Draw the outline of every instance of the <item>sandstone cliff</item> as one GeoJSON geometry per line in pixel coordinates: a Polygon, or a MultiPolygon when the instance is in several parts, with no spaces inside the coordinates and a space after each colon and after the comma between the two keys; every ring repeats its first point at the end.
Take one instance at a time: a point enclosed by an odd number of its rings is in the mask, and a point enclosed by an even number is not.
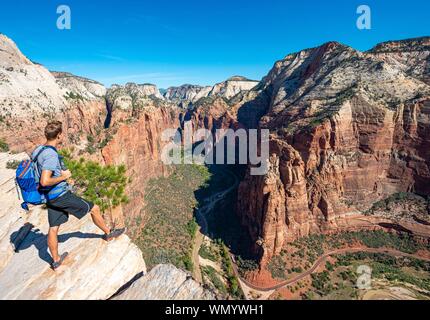
{"type": "MultiPolygon", "coordinates": [[[[430,109],[430,88],[427,81],[429,62],[429,38],[383,44],[368,52],[363,53],[338,43],[333,42],[292,54],[277,63],[255,90],[255,96],[268,97],[260,106],[267,111],[260,119],[259,127],[271,129],[270,150],[270,169],[268,175],[260,177],[248,175],[240,186],[238,208],[243,223],[256,243],[254,250],[266,262],[274,255],[279,253],[284,243],[308,234],[336,228],[336,218],[368,209],[374,202],[400,191],[415,192],[424,195],[430,194],[430,155],[429,151],[430,109]]],[[[243,108],[247,104],[239,104],[238,109],[243,108]]]]}
{"type": "Polygon", "coordinates": [[[75,143],[82,140],[87,133],[94,133],[98,126],[102,126],[106,113],[105,103],[103,97],[105,90],[103,86],[93,81],[63,73],[50,73],[45,67],[32,62],[23,55],[12,40],[0,34],[0,138],[6,141],[12,150],[19,151],[28,151],[37,144],[43,142],[43,129],[47,121],[53,118],[61,120],[65,123],[66,136],[70,139],[70,143],[75,143]]]}
{"type": "Polygon", "coordinates": [[[133,178],[128,188],[130,203],[125,206],[124,211],[127,219],[131,221],[137,216],[144,215],[141,211],[144,206],[144,193],[146,182],[151,178],[169,174],[169,168],[164,165],[161,160],[162,149],[167,142],[162,140],[161,135],[165,129],[179,129],[179,109],[171,103],[161,100],[152,94],[148,96],[146,92],[138,85],[128,84],[124,86],[114,86],[107,91],[107,102],[111,112],[110,131],[110,139],[100,151],[105,164],[125,164],[128,170],[128,175],[133,178]]]}
{"type": "Polygon", "coordinates": [[[167,100],[180,104],[184,107],[187,107],[191,102],[191,104],[197,101],[202,98],[207,97],[212,89],[211,85],[206,87],[195,85],[186,84],[178,87],[172,87],[168,88],[164,96],[167,100]]]}
{"type": "Polygon", "coordinates": [[[62,89],[66,91],[66,94],[75,95],[79,98],[84,99],[93,100],[102,98],[103,99],[106,94],[106,88],[101,84],[93,80],[82,77],[76,76],[72,74],[65,72],[58,72],[52,71],[51,73],[55,78],[57,83],[62,89]]]}
{"type": "Polygon", "coordinates": [[[113,298],[115,300],[200,300],[212,300],[216,299],[215,295],[209,291],[203,288],[201,284],[197,283],[190,275],[183,271],[178,269],[172,265],[158,265],[151,270],[147,275],[137,280],[124,292],[113,298]]]}
{"type": "MultiPolygon", "coordinates": [[[[143,213],[141,211],[144,206],[144,194],[146,182],[151,178],[169,174],[169,168],[164,165],[161,160],[162,147],[167,143],[163,142],[161,138],[162,132],[167,129],[175,129],[179,127],[179,122],[177,112],[173,109],[161,107],[153,110],[142,110],[140,116],[129,118],[129,121],[119,121],[115,123],[113,128],[114,132],[109,142],[101,150],[104,163],[117,165],[122,164],[126,165],[127,169],[127,174],[133,179],[128,187],[128,194],[130,198],[130,203],[125,206],[124,211],[127,219],[131,219],[143,213]]],[[[117,115],[112,116],[116,119],[117,115]]]]}
{"type": "Polygon", "coordinates": [[[214,98],[218,97],[227,99],[228,100],[240,93],[248,91],[255,87],[259,83],[258,81],[250,80],[244,77],[238,76],[234,76],[222,82],[218,83],[213,86],[200,86],[187,84],[179,87],[172,87],[168,88],[164,96],[168,100],[176,103],[185,108],[191,106],[200,100],[206,98],[214,98]]]}
{"type": "Polygon", "coordinates": [[[428,51],[430,51],[430,42],[428,37],[423,37],[421,38],[411,39],[400,41],[391,41],[379,44],[368,52],[394,65],[408,74],[422,80],[428,84],[430,81],[430,68],[428,51]]]}
{"type": "Polygon", "coordinates": [[[244,77],[239,76],[235,76],[230,78],[223,82],[217,84],[213,86],[209,96],[221,96],[229,99],[233,97],[243,91],[250,90],[255,87],[258,83],[258,81],[250,80],[244,77]]]}
{"type": "Polygon", "coordinates": [[[113,110],[117,109],[126,110],[130,110],[147,106],[148,102],[153,98],[164,100],[164,97],[160,93],[158,89],[155,85],[149,84],[142,84],[128,83],[124,86],[118,85],[114,85],[108,90],[107,95],[107,99],[109,103],[113,110]]]}

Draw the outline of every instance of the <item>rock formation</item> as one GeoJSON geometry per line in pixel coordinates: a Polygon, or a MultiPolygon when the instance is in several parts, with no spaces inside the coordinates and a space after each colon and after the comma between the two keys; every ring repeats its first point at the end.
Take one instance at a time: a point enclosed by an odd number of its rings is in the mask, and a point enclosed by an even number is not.
{"type": "Polygon", "coordinates": [[[174,87],[168,88],[165,94],[165,98],[180,105],[185,108],[191,106],[200,100],[206,98],[211,98],[220,97],[229,100],[239,93],[248,91],[255,87],[259,83],[258,81],[250,80],[244,77],[239,76],[235,76],[213,86],[205,86],[205,87],[187,84],[179,87],[174,87]]]}
{"type": "Polygon", "coordinates": [[[203,288],[201,284],[192,279],[192,276],[183,271],[178,269],[172,265],[158,265],[151,270],[148,274],[134,282],[126,291],[113,298],[113,300],[190,300],[212,300],[216,299],[215,295],[206,289],[203,288]]]}
{"type": "Polygon", "coordinates": [[[216,84],[212,89],[209,94],[209,96],[221,96],[229,99],[240,93],[240,92],[250,90],[255,87],[259,83],[256,81],[250,80],[244,77],[239,76],[235,76],[230,78],[223,82],[216,84]]]}
{"type": "Polygon", "coordinates": [[[335,42],[289,55],[284,59],[275,63],[274,67],[256,88],[255,96],[266,97],[267,105],[259,104],[266,112],[258,122],[260,127],[270,129],[270,171],[263,177],[247,175],[240,187],[238,209],[243,223],[256,243],[254,251],[262,257],[263,264],[280,251],[284,243],[313,232],[321,232],[336,226],[336,218],[368,209],[375,202],[396,192],[407,191],[429,196],[430,176],[430,88],[428,81],[430,38],[423,38],[383,44],[368,52],[361,52],[335,42]]]}
{"type": "Polygon", "coordinates": [[[66,91],[66,94],[76,95],[80,95],[82,99],[93,100],[102,98],[103,99],[106,94],[106,88],[101,84],[93,80],[81,77],[65,72],[58,72],[52,71],[51,73],[55,78],[57,83],[62,89],[66,91]]]}
{"type": "Polygon", "coordinates": [[[89,133],[94,133],[98,126],[102,126],[106,115],[104,96],[105,89],[102,85],[90,80],[63,73],[50,73],[47,69],[40,65],[32,62],[23,55],[12,40],[0,34],[0,138],[6,141],[13,151],[29,151],[37,144],[43,142],[43,129],[47,121],[53,118],[61,120],[65,123],[66,136],[72,144],[82,140],[89,133]]]}
{"type": "Polygon", "coordinates": [[[379,44],[369,52],[381,59],[395,65],[404,72],[429,84],[430,80],[430,66],[428,62],[428,53],[430,50],[429,37],[423,37],[421,38],[411,39],[400,41],[391,41],[379,44]]]}
{"type": "Polygon", "coordinates": [[[211,85],[206,87],[195,85],[186,84],[178,87],[172,87],[168,88],[164,96],[167,100],[180,104],[186,107],[191,103],[191,104],[197,101],[202,98],[207,97],[212,89],[211,85]]]}
{"type": "Polygon", "coordinates": [[[177,129],[179,126],[179,116],[175,109],[162,107],[158,108],[146,108],[140,111],[139,115],[133,116],[119,116],[117,111],[114,111],[112,128],[113,132],[111,139],[101,150],[101,152],[104,163],[117,165],[121,164],[125,164],[127,168],[127,174],[133,179],[128,187],[128,191],[130,203],[126,205],[124,209],[127,219],[132,219],[140,214],[144,204],[144,192],[146,183],[149,179],[168,174],[170,169],[162,163],[161,158],[162,147],[168,142],[162,140],[161,136],[163,131],[167,129],[177,129]]]}
{"type": "Polygon", "coordinates": [[[114,85],[109,89],[107,93],[107,97],[109,104],[112,108],[112,110],[118,109],[123,110],[131,110],[137,108],[144,108],[148,103],[153,98],[164,100],[164,98],[160,93],[158,89],[155,85],[149,84],[142,84],[128,83],[124,86],[118,85],[114,85]]]}

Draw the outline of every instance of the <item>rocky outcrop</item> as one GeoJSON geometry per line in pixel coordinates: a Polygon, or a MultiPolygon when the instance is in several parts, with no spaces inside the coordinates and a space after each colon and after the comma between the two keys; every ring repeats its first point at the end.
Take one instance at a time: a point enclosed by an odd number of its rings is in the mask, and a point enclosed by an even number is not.
{"type": "Polygon", "coordinates": [[[0,214],[0,299],[107,299],[137,274],[145,270],[145,264],[140,251],[125,235],[112,242],[107,243],[101,238],[102,234],[94,225],[88,216],[80,221],[71,217],[69,222],[61,227],[59,239],[59,246],[60,252],[70,252],[63,266],[55,272],[49,268],[51,260],[47,247],[46,235],[48,228],[46,211],[40,207],[35,207],[28,213],[24,212],[20,207],[14,180],[14,170],[4,168],[9,161],[27,158],[25,154],[12,155],[0,153],[0,195],[2,203],[0,214]],[[24,232],[27,224],[31,224],[35,227],[26,235],[24,232]]]}
{"type": "Polygon", "coordinates": [[[417,78],[429,84],[430,84],[430,58],[429,54],[430,50],[430,37],[423,37],[421,38],[411,39],[400,41],[391,41],[379,44],[369,51],[369,53],[391,64],[396,65],[396,67],[402,70],[409,75],[417,78]]]}
{"type": "MultiPolygon", "coordinates": [[[[366,210],[375,202],[396,192],[407,191],[428,195],[430,182],[430,156],[428,152],[430,120],[429,114],[430,86],[424,81],[427,74],[429,50],[428,38],[415,41],[385,44],[370,52],[363,53],[335,42],[289,55],[277,63],[256,89],[255,96],[266,96],[267,105],[259,103],[267,112],[259,122],[259,127],[271,129],[269,174],[262,177],[247,175],[240,187],[238,209],[243,223],[256,243],[254,251],[261,256],[263,265],[274,255],[278,254],[286,242],[313,232],[322,232],[335,228],[337,218],[366,210]],[[406,58],[400,67],[397,57],[403,55],[402,49],[406,46],[406,58]],[[394,48],[389,53],[382,53],[387,46],[394,48]]],[[[238,104],[238,110],[245,106],[238,104]]]]}
{"type": "Polygon", "coordinates": [[[43,130],[48,120],[53,118],[63,121],[66,137],[71,140],[67,142],[72,144],[82,140],[87,134],[95,132],[97,127],[102,126],[107,113],[103,96],[105,91],[102,85],[86,79],[62,73],[50,73],[45,67],[32,62],[23,55],[12,40],[0,34],[0,138],[6,141],[11,149],[15,151],[30,151],[35,145],[44,141],[43,130]]]}
{"type": "Polygon", "coordinates": [[[114,111],[113,118],[112,129],[114,133],[111,139],[101,151],[104,163],[117,165],[122,164],[126,165],[127,169],[127,173],[132,179],[128,187],[128,194],[131,201],[125,206],[124,211],[127,219],[131,221],[136,217],[144,213],[141,211],[144,206],[144,195],[146,182],[151,178],[167,175],[169,172],[169,167],[165,166],[161,160],[161,156],[162,150],[167,141],[162,141],[162,134],[165,129],[175,129],[179,128],[179,116],[176,108],[162,107],[157,108],[153,106],[141,109],[139,114],[135,116],[127,115],[125,117],[123,112],[118,115],[118,110],[114,111]]]}
{"type": "Polygon", "coordinates": [[[58,85],[67,92],[65,97],[69,97],[74,95],[78,98],[90,100],[103,99],[106,94],[106,88],[102,84],[97,82],[93,80],[82,77],[76,76],[72,74],[65,72],[58,72],[52,71],[51,73],[55,78],[58,85]]]}
{"type": "Polygon", "coordinates": [[[114,85],[108,90],[107,95],[107,100],[112,109],[112,111],[117,109],[124,110],[135,110],[139,108],[143,108],[147,106],[152,103],[154,99],[164,100],[164,97],[160,93],[158,89],[155,85],[149,84],[142,84],[128,83],[124,86],[118,85],[114,85]]]}
{"type": "Polygon", "coordinates": [[[188,121],[192,121],[195,130],[203,128],[213,131],[217,129],[226,129],[230,128],[235,129],[242,127],[240,123],[237,120],[235,114],[231,112],[230,105],[226,99],[219,97],[211,97],[209,98],[201,99],[181,117],[181,125],[188,121]]]}
{"type": "Polygon", "coordinates": [[[56,81],[52,74],[42,66],[33,63],[22,54],[12,40],[3,35],[0,35],[0,95],[1,107],[0,112],[3,117],[12,116],[21,116],[25,113],[44,112],[56,112],[60,111],[66,107],[66,102],[56,81]]]}
{"type": "Polygon", "coordinates": [[[168,88],[164,96],[168,100],[178,104],[184,108],[191,107],[201,99],[210,98],[214,99],[218,97],[227,99],[227,101],[240,93],[248,91],[255,87],[259,83],[258,81],[250,80],[244,77],[238,76],[234,76],[222,82],[218,83],[213,86],[200,86],[187,84],[179,87],[174,87],[168,88]]]}
{"type": "Polygon", "coordinates": [[[168,88],[164,96],[167,100],[180,104],[184,107],[188,107],[188,105],[193,103],[197,101],[202,98],[207,97],[212,89],[211,85],[206,87],[195,85],[186,84],[178,87],[172,87],[168,88]]]}
{"type": "Polygon", "coordinates": [[[216,299],[215,295],[206,289],[203,288],[201,284],[192,279],[190,275],[183,271],[178,269],[172,265],[158,265],[151,270],[148,274],[134,282],[126,291],[113,298],[113,300],[212,300],[216,299]]]}
{"type": "Polygon", "coordinates": [[[111,111],[110,130],[110,139],[101,150],[101,155],[104,163],[117,165],[122,164],[126,165],[128,174],[132,179],[128,187],[128,194],[131,201],[123,208],[127,219],[132,222],[137,216],[143,215],[142,209],[145,205],[144,200],[145,185],[149,179],[169,174],[169,168],[162,163],[161,159],[162,149],[168,141],[162,141],[162,134],[165,129],[179,129],[179,109],[172,103],[160,99],[152,94],[148,96],[142,86],[130,83],[124,86],[114,86],[107,91],[107,102],[111,111]]]}
{"type": "Polygon", "coordinates": [[[229,99],[240,93],[240,92],[250,90],[255,87],[258,83],[258,81],[250,80],[244,77],[239,76],[235,76],[230,78],[223,82],[217,84],[213,86],[211,92],[210,90],[209,96],[220,96],[229,99]]]}

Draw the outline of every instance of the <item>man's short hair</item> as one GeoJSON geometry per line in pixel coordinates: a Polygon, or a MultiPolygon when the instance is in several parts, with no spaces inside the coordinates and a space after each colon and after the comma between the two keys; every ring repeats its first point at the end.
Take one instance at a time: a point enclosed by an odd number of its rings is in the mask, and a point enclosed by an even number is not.
{"type": "Polygon", "coordinates": [[[62,132],[62,122],[60,121],[52,121],[48,123],[44,131],[46,139],[50,141],[55,140],[62,132]]]}

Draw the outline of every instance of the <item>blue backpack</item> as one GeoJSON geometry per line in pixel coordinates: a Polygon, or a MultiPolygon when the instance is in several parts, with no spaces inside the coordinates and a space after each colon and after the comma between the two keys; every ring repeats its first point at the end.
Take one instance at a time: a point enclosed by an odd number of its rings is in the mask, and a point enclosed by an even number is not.
{"type": "Polygon", "coordinates": [[[16,183],[19,187],[21,191],[22,198],[24,202],[20,206],[25,210],[29,210],[28,204],[37,205],[45,204],[48,200],[52,200],[59,196],[64,192],[63,188],[58,188],[57,192],[54,192],[55,195],[51,196],[50,193],[56,189],[56,185],[47,189],[41,188],[39,183],[40,175],[38,171],[37,160],[41,153],[48,148],[52,149],[57,152],[56,148],[49,146],[45,146],[41,148],[41,149],[33,159],[29,160],[25,160],[21,162],[16,170],[16,183]]]}

